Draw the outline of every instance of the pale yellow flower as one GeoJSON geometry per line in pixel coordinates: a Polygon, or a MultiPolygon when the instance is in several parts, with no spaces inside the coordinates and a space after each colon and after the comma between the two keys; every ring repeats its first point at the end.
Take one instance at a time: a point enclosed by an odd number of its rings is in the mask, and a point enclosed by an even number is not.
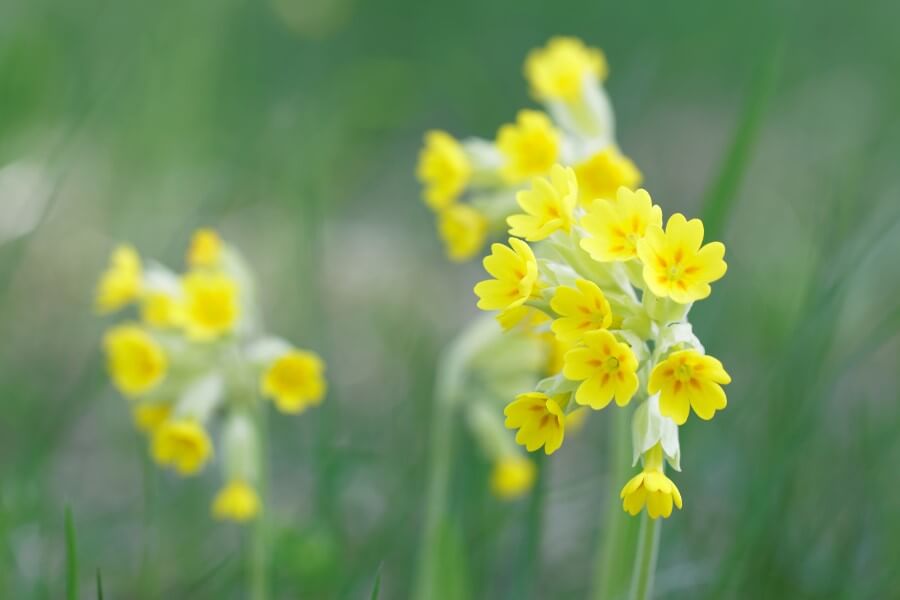
{"type": "Polygon", "coordinates": [[[523,110],[518,113],[516,123],[503,125],[498,131],[496,144],[505,161],[500,173],[510,183],[522,182],[530,177],[547,173],[558,160],[560,149],[560,136],[548,117],[542,112],[531,110],[523,110]]]}
{"type": "Polygon", "coordinates": [[[124,324],[113,327],[104,335],[103,345],[107,355],[107,367],[114,385],[125,395],[134,396],[149,392],[157,386],[165,376],[168,368],[168,359],[162,347],[152,335],[136,324],[124,324]]]}
{"type": "Polygon", "coordinates": [[[438,232],[444,243],[448,257],[455,262],[465,261],[477,255],[483,246],[487,235],[488,222],[486,217],[478,210],[467,204],[454,204],[443,210],[438,215],[438,232]]]}
{"type": "Polygon", "coordinates": [[[115,248],[110,258],[109,265],[100,278],[96,289],[95,306],[97,311],[103,314],[115,311],[135,301],[140,297],[142,284],[142,270],[140,257],[135,249],[128,245],[121,245],[115,248]]]}
{"type": "Polygon", "coordinates": [[[254,519],[259,513],[261,509],[261,501],[255,489],[244,481],[238,480],[232,480],[223,488],[219,492],[214,500],[212,508],[213,515],[219,520],[228,520],[241,523],[254,519]]]}
{"type": "Polygon", "coordinates": [[[240,316],[239,290],[236,281],[224,273],[215,272],[195,271],[184,276],[182,283],[185,297],[184,314],[186,334],[194,341],[210,341],[234,331],[240,316]]]}
{"type": "Polygon", "coordinates": [[[553,37],[544,48],[532,50],[526,59],[524,71],[534,97],[540,101],[551,100],[576,101],[581,94],[586,78],[591,77],[600,83],[606,78],[608,69],[604,54],[600,50],[588,47],[579,39],[572,37],[553,37]]]}
{"type": "Polygon", "coordinates": [[[324,363],[315,353],[301,350],[291,350],[276,359],[264,372],[260,384],[262,394],[272,398],[277,408],[284,413],[299,414],[308,407],[320,404],[326,391],[326,383],[323,375],[324,363]]]}

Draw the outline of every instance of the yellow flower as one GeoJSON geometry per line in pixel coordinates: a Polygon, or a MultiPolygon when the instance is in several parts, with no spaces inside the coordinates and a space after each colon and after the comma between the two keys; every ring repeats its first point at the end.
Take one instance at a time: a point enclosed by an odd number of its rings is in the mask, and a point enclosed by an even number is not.
{"type": "Polygon", "coordinates": [[[593,203],[587,215],[582,218],[581,223],[587,234],[585,238],[581,240],[580,245],[593,259],[602,262],[625,261],[637,256],[637,244],[646,234],[648,227],[662,225],[662,213],[660,207],[653,205],[650,195],[643,189],[635,191],[620,186],[616,201],[602,200],[593,203]]]}
{"type": "Polygon", "coordinates": [[[654,519],[661,517],[667,518],[672,514],[673,505],[681,509],[683,504],[681,495],[676,485],[663,473],[661,447],[657,445],[645,454],[645,462],[642,472],[629,480],[623,488],[620,495],[623,501],[623,509],[633,516],[637,515],[646,505],[649,516],[654,519]]]}
{"type": "Polygon", "coordinates": [[[604,409],[614,397],[618,406],[624,406],[628,404],[638,388],[638,379],[636,373],[638,365],[636,357],[628,344],[619,341],[607,330],[597,330],[584,334],[583,341],[586,346],[571,350],[566,354],[563,374],[569,380],[582,382],[576,391],[575,399],[578,404],[589,406],[596,410],[604,409]]]}
{"type": "Polygon", "coordinates": [[[578,98],[583,88],[585,78],[591,76],[601,83],[607,76],[607,63],[604,55],[600,50],[586,47],[581,40],[571,37],[553,37],[544,48],[532,50],[527,57],[524,70],[532,92],[536,99],[543,101],[557,99],[571,102],[578,98]]]}
{"type": "Polygon", "coordinates": [[[491,487],[493,494],[504,500],[511,500],[522,496],[532,488],[536,475],[536,471],[532,461],[524,457],[515,455],[503,457],[494,464],[491,475],[491,487]]]}
{"type": "Polygon", "coordinates": [[[133,420],[137,429],[142,432],[150,434],[159,426],[168,419],[171,413],[171,406],[163,403],[142,403],[135,406],[132,412],[133,420]]]}
{"type": "Polygon", "coordinates": [[[282,412],[296,414],[305,410],[308,406],[320,404],[327,388],[323,375],[324,363],[315,353],[299,350],[291,350],[278,358],[266,369],[261,380],[261,393],[272,398],[277,408],[282,412]]]}
{"type": "Polygon", "coordinates": [[[431,208],[437,210],[451,205],[468,185],[472,171],[472,165],[461,144],[448,133],[436,130],[425,133],[425,144],[419,155],[417,177],[424,186],[424,199],[431,208]]]}
{"type": "Polygon", "coordinates": [[[192,268],[208,268],[216,266],[220,262],[224,246],[222,240],[213,229],[198,229],[193,235],[187,254],[187,264],[192,268]]]}
{"type": "Polygon", "coordinates": [[[607,329],[613,321],[610,306],[603,292],[594,282],[579,278],[575,283],[577,289],[563,286],[558,287],[550,303],[552,310],[561,316],[554,320],[551,326],[552,330],[560,340],[572,342],[579,340],[586,332],[597,330],[607,329]]]}
{"type": "Polygon", "coordinates": [[[242,523],[254,518],[260,513],[261,503],[259,497],[255,489],[244,481],[238,480],[232,480],[223,488],[219,492],[214,500],[212,508],[213,515],[219,520],[229,520],[242,523]]]}
{"type": "Polygon", "coordinates": [[[113,383],[123,394],[131,396],[146,393],[156,387],[166,374],[168,363],[165,352],[152,336],[139,326],[134,324],[125,324],[112,327],[104,337],[103,343],[107,356],[107,366],[113,383]]]}
{"type": "Polygon", "coordinates": [[[685,424],[691,408],[697,416],[704,420],[711,420],[716,411],[724,409],[727,404],[726,395],[720,384],[729,384],[732,380],[720,361],[710,356],[703,355],[694,350],[682,350],[673,353],[653,369],[648,382],[648,390],[650,394],[660,393],[659,403],[661,415],[671,418],[677,425],[685,424]]]}
{"type": "Polygon", "coordinates": [[[181,326],[183,320],[183,308],[179,300],[171,294],[161,291],[149,291],[143,295],[141,302],[141,319],[147,324],[159,328],[169,328],[181,326]]]}
{"type": "Polygon", "coordinates": [[[566,396],[556,396],[552,398],[543,393],[535,392],[528,392],[517,396],[515,400],[505,408],[504,413],[506,417],[505,426],[510,429],[518,429],[515,440],[519,444],[525,446],[530,453],[543,446],[545,453],[549,455],[556,451],[562,444],[565,431],[565,416],[558,402],[566,396]]]}
{"type": "Polygon", "coordinates": [[[562,341],[556,335],[551,332],[543,332],[542,336],[547,346],[547,359],[545,373],[548,376],[552,376],[562,372],[564,365],[564,359],[567,352],[576,346],[572,341],[562,341]]]}
{"type": "Polygon", "coordinates": [[[160,466],[172,466],[182,477],[196,473],[203,468],[212,455],[213,448],[209,437],[204,428],[195,421],[190,419],[166,420],[154,430],[152,439],[151,452],[153,458],[160,466]]]}
{"type": "Polygon", "coordinates": [[[585,206],[589,206],[594,200],[601,199],[613,200],[619,187],[634,189],[641,183],[642,175],[634,163],[614,146],[610,146],[593,155],[585,161],[575,166],[574,170],[577,178],[580,202],[585,206]]]}
{"type": "Polygon", "coordinates": [[[501,327],[504,331],[508,331],[514,327],[521,324],[523,329],[529,330],[551,319],[542,311],[532,307],[523,305],[519,305],[502,311],[498,314],[496,318],[501,327]]]}
{"type": "Polygon", "coordinates": [[[518,192],[516,196],[517,203],[528,214],[518,214],[508,217],[507,222],[510,227],[510,234],[533,242],[545,239],[557,230],[570,231],[574,218],[573,214],[577,200],[578,188],[574,171],[560,165],[553,165],[549,178],[538,177],[534,178],[531,189],[518,192]]]}
{"type": "Polygon", "coordinates": [[[558,160],[560,143],[559,134],[553,127],[549,118],[542,112],[531,110],[523,110],[518,113],[516,124],[506,124],[499,129],[496,142],[498,148],[506,161],[500,172],[509,183],[522,182],[532,176],[545,174],[558,160]]]}
{"type": "Polygon", "coordinates": [[[96,310],[103,314],[115,311],[138,299],[141,292],[141,263],[139,255],[133,247],[126,245],[120,245],[113,250],[108,267],[101,277],[97,285],[95,301],[96,310]]]}
{"type": "Polygon", "coordinates": [[[184,318],[187,336],[196,341],[208,341],[233,331],[238,321],[240,312],[237,283],[231,278],[223,273],[196,271],[185,275],[182,283],[185,296],[184,318]]]}
{"type": "Polygon", "coordinates": [[[686,220],[683,215],[676,213],[669,218],[665,231],[659,225],[653,224],[647,227],[644,237],[637,244],[637,254],[643,264],[643,278],[652,293],[662,298],[667,296],[677,303],[684,304],[706,298],[712,292],[709,284],[724,276],[727,266],[724,260],[725,246],[719,242],[712,242],[702,246],[704,231],[702,222],[698,219],[686,220]]]}
{"type": "Polygon", "coordinates": [[[457,262],[465,261],[476,255],[482,249],[486,237],[488,224],[487,219],[480,211],[466,204],[455,204],[439,212],[438,218],[438,232],[444,242],[447,254],[450,259],[457,262]]]}
{"type": "Polygon", "coordinates": [[[481,310],[503,310],[521,306],[539,290],[538,271],[537,260],[528,244],[516,238],[509,238],[509,247],[499,243],[492,244],[492,253],[483,260],[484,269],[495,278],[479,282],[474,288],[474,292],[480,299],[477,305],[481,310]]]}

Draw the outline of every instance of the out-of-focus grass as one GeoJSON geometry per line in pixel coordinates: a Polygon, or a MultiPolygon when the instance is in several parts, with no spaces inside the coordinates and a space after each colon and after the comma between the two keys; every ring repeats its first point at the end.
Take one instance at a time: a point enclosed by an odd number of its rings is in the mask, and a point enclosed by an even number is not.
{"type": "MultiPolygon", "coordinates": [[[[900,495],[890,476],[900,455],[898,387],[898,208],[900,137],[897,79],[900,52],[893,30],[900,13],[896,3],[715,3],[603,6],[587,2],[450,3],[325,1],[143,3],[97,0],[0,3],[0,169],[28,163],[41,174],[30,201],[47,203],[29,234],[0,241],[0,587],[14,598],[60,598],[66,586],[66,537],[58,518],[67,503],[78,516],[80,597],[95,597],[94,569],[102,569],[106,595],[113,598],[241,598],[247,577],[245,534],[207,518],[215,474],[179,481],[150,465],[123,402],[107,387],[97,342],[104,323],[90,315],[92,283],[113,241],[130,240],[144,252],[178,265],[187,236],[196,225],[214,225],[246,252],[259,272],[267,318],[274,329],[326,355],[332,387],[327,404],[299,419],[273,418],[270,423],[271,588],[275,597],[333,598],[369,596],[378,570],[381,598],[408,598],[419,538],[435,360],[456,330],[475,313],[470,290],[479,268],[445,263],[411,175],[420,134],[429,126],[488,137],[528,101],[520,65],[526,51],[556,33],[574,33],[607,50],[621,145],[644,170],[647,187],[666,211],[700,216],[708,183],[723,163],[757,68],[772,51],[773,31],[784,35],[778,78],[755,125],[756,144],[731,146],[747,170],[711,189],[730,209],[712,228],[728,245],[729,274],[694,311],[700,337],[734,374],[728,408],[711,423],[689,422],[682,434],[685,509],[664,524],[657,595],[668,598],[774,597],[887,598],[900,586],[900,495]]],[[[617,494],[604,483],[608,414],[599,414],[547,462],[538,563],[528,572],[534,597],[584,598],[591,583],[598,516],[617,494]]],[[[518,597],[534,519],[526,502],[502,505],[486,492],[488,465],[459,431],[448,502],[446,585],[461,597],[518,597]]],[[[10,193],[0,185],[0,222],[22,219],[3,199],[10,193]]]]}

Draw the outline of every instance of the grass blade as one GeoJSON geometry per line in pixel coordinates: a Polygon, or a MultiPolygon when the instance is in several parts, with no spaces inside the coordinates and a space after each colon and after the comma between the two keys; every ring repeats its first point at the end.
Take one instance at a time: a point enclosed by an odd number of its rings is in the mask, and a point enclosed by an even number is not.
{"type": "Polygon", "coordinates": [[[65,508],[65,523],[66,561],[66,568],[67,596],[68,600],[77,600],[78,596],[78,561],[76,543],[76,536],[72,516],[71,508],[67,505],[65,508]]]}
{"type": "Polygon", "coordinates": [[[380,593],[381,574],[383,563],[379,565],[379,566],[376,572],[372,591],[370,596],[371,600],[378,600],[380,593]]]}
{"type": "Polygon", "coordinates": [[[99,568],[97,568],[96,574],[97,596],[97,600],[103,600],[103,592],[101,572],[99,568]]]}

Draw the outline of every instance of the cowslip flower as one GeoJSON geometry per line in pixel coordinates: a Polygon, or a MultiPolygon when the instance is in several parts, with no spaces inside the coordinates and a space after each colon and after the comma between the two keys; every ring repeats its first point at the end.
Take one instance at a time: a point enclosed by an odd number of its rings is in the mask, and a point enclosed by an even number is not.
{"type": "Polygon", "coordinates": [[[463,204],[454,204],[442,210],[438,215],[438,232],[444,243],[448,257],[455,262],[461,262],[469,259],[477,254],[483,246],[487,234],[488,222],[484,214],[471,206],[463,204]]]}
{"type": "Polygon", "coordinates": [[[159,465],[172,467],[182,476],[192,475],[200,471],[212,456],[213,450],[212,443],[205,429],[198,423],[191,419],[172,419],[164,422],[153,431],[152,444],[152,457],[159,465]]]}
{"type": "Polygon", "coordinates": [[[663,473],[663,451],[658,444],[644,455],[644,466],[641,472],[626,483],[621,492],[620,496],[623,501],[623,509],[634,517],[646,506],[648,515],[653,519],[660,517],[667,518],[671,515],[674,506],[681,510],[683,504],[682,497],[676,485],[663,473]]]}
{"type": "Polygon", "coordinates": [[[538,177],[534,178],[531,189],[520,191],[515,198],[525,214],[518,214],[508,217],[507,221],[510,227],[510,234],[531,241],[540,241],[559,230],[569,232],[573,224],[575,207],[578,196],[578,188],[574,171],[555,164],[548,178],[538,177]]]}
{"type": "Polygon", "coordinates": [[[643,265],[643,278],[652,293],[661,298],[667,297],[680,304],[685,304],[708,297],[711,291],[709,284],[723,277],[728,267],[724,260],[725,246],[719,242],[713,242],[702,245],[704,231],[702,222],[698,219],[687,220],[681,213],[675,213],[669,219],[664,230],[657,224],[650,224],[637,245],[637,253],[643,265]]]}
{"type": "Polygon", "coordinates": [[[724,409],[728,403],[721,385],[731,383],[731,378],[719,360],[690,349],[674,352],[652,370],[648,384],[648,390],[650,394],[660,393],[659,405],[661,413],[680,425],[685,424],[691,408],[700,419],[711,420],[716,411],[724,409]]]}
{"type": "Polygon", "coordinates": [[[536,470],[532,461],[524,457],[516,455],[504,456],[494,464],[490,478],[491,490],[496,496],[504,500],[510,500],[520,497],[531,489],[536,477],[536,470]]]}
{"type": "Polygon", "coordinates": [[[615,199],[618,188],[622,187],[633,189],[639,185],[642,179],[641,173],[635,164],[629,158],[622,154],[617,147],[611,145],[592,155],[586,160],[575,165],[574,170],[577,178],[579,193],[579,200],[583,206],[589,207],[596,199],[615,199]]]}
{"type": "Polygon", "coordinates": [[[498,243],[492,244],[492,253],[483,260],[484,269],[494,278],[480,282],[475,286],[474,291],[479,298],[478,307],[484,310],[501,310],[515,308],[524,304],[538,289],[538,265],[534,254],[527,244],[516,238],[509,238],[509,247],[498,243]]]}
{"type": "Polygon", "coordinates": [[[136,250],[128,245],[120,245],[114,249],[111,255],[108,267],[99,280],[96,291],[95,305],[98,312],[104,314],[116,311],[135,301],[140,297],[142,268],[140,258],[136,250]]]}
{"type": "Polygon", "coordinates": [[[166,375],[168,364],[167,356],[161,345],[144,329],[138,325],[129,323],[115,326],[104,335],[103,345],[107,356],[107,366],[111,379],[120,392],[129,396],[134,396],[147,393],[156,387],[166,375]]]}
{"type": "Polygon", "coordinates": [[[578,386],[575,395],[576,403],[600,410],[606,407],[614,397],[618,406],[625,406],[630,402],[638,387],[637,368],[639,363],[629,345],[618,341],[609,331],[599,330],[586,333],[583,337],[584,347],[576,348],[566,353],[563,373],[567,379],[583,382],[578,386]]]}
{"type": "Polygon", "coordinates": [[[320,404],[327,388],[323,375],[324,363],[317,355],[311,352],[298,350],[290,350],[277,358],[268,366],[262,376],[260,386],[262,395],[272,398],[275,405],[282,413],[299,414],[308,407],[320,404]]]}
{"type": "Polygon", "coordinates": [[[534,176],[548,172],[558,159],[560,151],[560,137],[550,120],[544,113],[532,110],[522,110],[518,113],[516,123],[503,125],[498,131],[496,144],[505,161],[501,171],[504,178],[510,182],[520,182],[534,176]]]}
{"type": "Polygon", "coordinates": [[[186,258],[189,267],[194,268],[212,268],[218,266],[222,258],[224,247],[224,243],[216,232],[211,229],[204,228],[196,231],[193,236],[189,246],[186,258]]]}
{"type": "Polygon", "coordinates": [[[560,316],[552,322],[551,328],[553,332],[561,341],[568,342],[579,341],[587,332],[606,329],[612,324],[612,315],[609,303],[599,286],[590,280],[578,279],[574,288],[565,286],[558,287],[550,303],[551,308],[560,316]]]}
{"type": "Polygon", "coordinates": [[[596,81],[603,81],[606,77],[608,69],[604,54],[599,50],[586,47],[581,40],[571,37],[553,37],[544,48],[536,49],[531,51],[525,61],[525,75],[531,87],[532,93],[537,100],[561,99],[567,101],[575,101],[583,89],[586,79],[591,78],[596,81]]]}
{"type": "Polygon", "coordinates": [[[216,496],[213,502],[212,509],[213,514],[217,519],[239,522],[245,522],[254,518],[259,514],[261,507],[260,499],[255,489],[245,481],[239,480],[232,480],[223,487],[216,496]]]}
{"type": "Polygon", "coordinates": [[[541,392],[529,392],[518,395],[505,409],[504,413],[506,417],[505,426],[510,429],[518,429],[516,436],[516,442],[524,446],[530,452],[543,447],[546,454],[549,455],[556,451],[562,444],[565,432],[565,415],[558,402],[562,397],[551,397],[541,392]]]}
{"type": "Polygon", "coordinates": [[[637,256],[637,244],[644,236],[649,226],[662,224],[662,212],[659,206],[653,205],[650,195],[643,189],[633,191],[624,187],[619,187],[615,201],[602,200],[594,203],[587,215],[582,218],[581,224],[587,235],[580,243],[581,247],[597,262],[625,261],[637,256]]]}
{"type": "Polygon", "coordinates": [[[184,312],[185,330],[188,337],[198,341],[209,341],[232,332],[237,324],[240,314],[238,287],[235,279],[222,272],[193,271],[184,277],[182,283],[185,297],[184,312]]]}
{"type": "Polygon", "coordinates": [[[133,409],[132,414],[134,423],[137,429],[144,433],[150,434],[170,417],[172,410],[171,404],[159,402],[144,402],[136,405],[133,409]]]}
{"type": "Polygon", "coordinates": [[[472,165],[461,144],[445,131],[432,130],[425,134],[425,145],[420,154],[417,170],[418,179],[424,184],[424,198],[426,203],[435,210],[447,207],[455,201],[467,186],[472,174],[472,165]]]}

